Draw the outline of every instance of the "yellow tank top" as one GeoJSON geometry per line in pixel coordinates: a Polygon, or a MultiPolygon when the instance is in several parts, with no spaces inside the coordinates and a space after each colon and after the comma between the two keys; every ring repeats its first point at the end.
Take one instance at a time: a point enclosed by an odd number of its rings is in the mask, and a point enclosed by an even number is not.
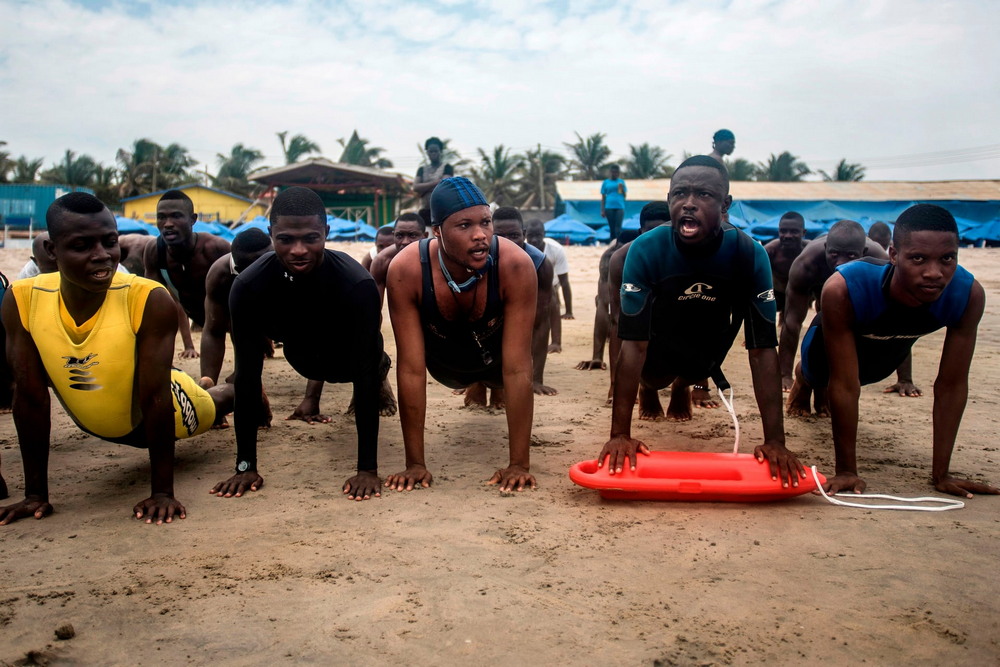
{"type": "Polygon", "coordinates": [[[33,339],[56,395],[79,427],[99,437],[116,438],[130,433],[142,420],[135,394],[136,337],[149,293],[154,289],[164,289],[157,282],[140,277],[116,272],[104,303],[93,317],[78,326],[63,304],[59,290],[60,274],[56,272],[18,281],[12,286],[23,326],[33,339]]]}

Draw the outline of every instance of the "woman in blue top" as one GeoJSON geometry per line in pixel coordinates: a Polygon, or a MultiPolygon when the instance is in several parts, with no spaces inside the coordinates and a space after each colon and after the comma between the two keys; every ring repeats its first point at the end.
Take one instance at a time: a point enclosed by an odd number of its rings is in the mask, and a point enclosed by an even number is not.
{"type": "Polygon", "coordinates": [[[609,170],[609,178],[603,181],[601,188],[601,216],[607,219],[610,230],[610,243],[614,243],[620,233],[624,216],[625,203],[627,188],[624,181],[620,177],[620,169],[618,165],[610,165],[609,170]]]}

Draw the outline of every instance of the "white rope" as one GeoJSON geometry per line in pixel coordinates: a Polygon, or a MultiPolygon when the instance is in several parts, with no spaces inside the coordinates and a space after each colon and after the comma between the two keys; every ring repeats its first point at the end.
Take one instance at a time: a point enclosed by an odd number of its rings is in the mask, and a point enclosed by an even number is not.
{"type": "Polygon", "coordinates": [[[936,497],[920,497],[906,498],[883,494],[872,494],[838,493],[833,497],[827,494],[819,480],[816,465],[811,467],[812,476],[820,493],[829,503],[842,506],[869,509],[892,510],[927,511],[938,512],[965,508],[965,503],[960,500],[936,497]],[[941,506],[934,507],[913,505],[886,505],[848,502],[840,500],[836,497],[846,497],[889,500],[897,502],[922,503],[937,503],[941,506]]]}
{"type": "Polygon", "coordinates": [[[731,415],[734,424],[735,432],[735,438],[733,448],[733,454],[737,454],[739,450],[740,438],[740,425],[734,408],[733,393],[732,387],[729,387],[729,396],[728,401],[723,390],[717,387],[718,392],[721,400],[731,415]]]}
{"type": "MultiPolygon", "coordinates": [[[[881,494],[868,494],[838,493],[833,496],[828,495],[819,480],[817,469],[815,465],[810,470],[819,493],[832,504],[841,506],[868,509],[922,511],[938,512],[965,508],[965,503],[960,500],[936,497],[919,497],[907,498],[881,494]],[[840,500],[834,496],[856,498],[888,500],[900,503],[935,503],[940,506],[932,506],[858,503],[840,500]]],[[[735,411],[733,397],[733,390],[730,386],[728,400],[723,389],[717,389],[722,402],[731,415],[735,429],[735,437],[733,449],[734,454],[738,454],[740,441],[740,425],[735,411]]]]}

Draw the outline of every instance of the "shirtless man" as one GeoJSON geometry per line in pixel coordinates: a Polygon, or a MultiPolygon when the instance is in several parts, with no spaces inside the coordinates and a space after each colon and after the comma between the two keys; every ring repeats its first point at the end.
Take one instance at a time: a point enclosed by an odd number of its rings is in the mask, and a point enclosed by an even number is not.
{"type": "MultiPolygon", "coordinates": [[[[610,287],[608,279],[610,262],[612,255],[638,235],[635,230],[623,230],[607,249],[602,254],[599,260],[599,272],[595,302],[596,308],[593,337],[593,351],[591,359],[582,361],[575,366],[576,370],[605,370],[609,366],[603,361],[605,345],[609,342],[611,322],[611,300],[610,287]]],[[[612,355],[609,360],[614,366],[615,360],[612,355]]]]}
{"type": "MultiPolygon", "coordinates": [[[[817,299],[824,283],[841,264],[867,256],[883,259],[888,257],[877,244],[867,239],[861,225],[851,220],[842,220],[832,226],[828,234],[810,242],[791,265],[785,291],[784,313],[780,335],[779,356],[783,391],[789,391],[793,383],[794,362],[802,326],[811,303],[817,299]]],[[[789,414],[808,415],[810,411],[810,393],[806,393],[788,404],[789,414]]],[[[818,391],[815,402],[817,414],[828,415],[824,396],[818,391]]]]}
{"type": "MultiPolygon", "coordinates": [[[[532,335],[533,388],[535,394],[551,396],[559,394],[556,389],[544,384],[544,368],[546,363],[550,324],[549,309],[553,287],[553,266],[541,251],[526,242],[525,226],[519,210],[510,206],[498,208],[493,214],[494,234],[511,241],[528,253],[532,260],[538,277],[537,305],[535,313],[532,335]]],[[[475,393],[471,386],[466,395],[466,403],[470,403],[470,395],[474,397],[475,393]]],[[[481,397],[485,405],[485,385],[478,383],[481,390],[481,397]]]]}
{"type": "Polygon", "coordinates": [[[903,361],[917,338],[945,327],[946,331],[938,374],[934,382],[932,484],[940,492],[972,498],[973,493],[999,494],[1000,488],[952,476],[949,464],[969,392],[969,373],[985,301],[984,289],[968,271],[958,265],[959,243],[957,223],[948,211],[932,204],[918,204],[904,211],[895,224],[888,262],[865,259],[842,265],[823,287],[821,312],[813,321],[803,343],[801,370],[795,382],[828,387],[836,461],[836,475],[827,481],[826,490],[863,492],[867,484],[858,476],[857,449],[860,386],[883,380],[903,361]]]}
{"type": "Polygon", "coordinates": [[[155,243],[151,243],[146,246],[143,259],[146,277],[165,285],[177,302],[178,318],[184,350],[180,354],[180,358],[195,358],[199,356],[194,347],[188,317],[201,327],[205,322],[204,311],[207,273],[214,262],[230,251],[230,244],[223,239],[210,234],[193,232],[193,225],[197,219],[191,199],[180,190],[170,190],[163,194],[157,205],[157,224],[160,234],[155,243]]]}
{"type": "Polygon", "coordinates": [[[760,463],[767,459],[772,478],[787,486],[796,486],[804,471],[796,456],[785,447],[775,324],[776,314],[768,259],[763,247],[721,218],[732,202],[726,168],[711,156],[695,156],[684,161],[673,173],[668,197],[671,224],[660,226],[638,237],[627,252],[623,275],[619,329],[622,344],[615,381],[611,436],[598,455],[598,464],[613,474],[620,473],[628,460],[634,471],[639,453],[648,454],[648,446],[631,437],[632,412],[640,384],[655,391],[680,379],[683,389],[708,375],[723,387],[727,384],[720,367],[734,341],[739,325],[743,324],[757,404],[763,425],[764,443],[753,450],[760,463]]]}
{"type": "Polygon", "coordinates": [[[574,320],[572,301],[572,292],[569,280],[569,266],[565,252],[559,243],[546,237],[544,223],[536,219],[528,222],[526,228],[526,236],[527,242],[543,252],[552,264],[554,273],[552,295],[549,308],[551,343],[548,347],[548,353],[560,353],[562,349],[561,342],[561,319],[574,320]],[[560,315],[561,306],[557,287],[561,289],[566,306],[564,314],[560,315]]]}
{"type": "Polygon", "coordinates": [[[30,516],[40,520],[54,510],[49,502],[48,465],[50,442],[50,385],[73,420],[84,431],[107,441],[148,449],[151,469],[151,496],[133,507],[134,516],[149,523],[171,523],[174,517],[186,518],[185,508],[173,495],[174,440],[202,433],[232,406],[232,385],[222,385],[207,393],[185,374],[171,368],[177,325],[176,309],[168,292],[156,283],[134,275],[115,272],[120,256],[117,227],[111,212],[94,196],[76,191],[57,199],[45,214],[50,237],[44,252],[57,263],[59,271],[16,282],[2,304],[2,320],[8,336],[6,350],[17,384],[13,410],[24,467],[25,497],[21,502],[0,508],[0,526],[30,516]]]}
{"type": "Polygon", "coordinates": [[[393,245],[393,226],[385,225],[377,229],[374,246],[363,256],[361,262],[362,266],[370,272],[372,263],[376,256],[384,250],[393,245]]]}
{"type": "Polygon", "coordinates": [[[376,282],[381,299],[384,303],[384,295],[389,266],[393,258],[405,247],[426,237],[426,225],[421,215],[414,213],[403,213],[398,218],[391,229],[391,236],[392,242],[386,249],[382,250],[372,262],[369,270],[376,282]]]}
{"type": "Polygon", "coordinates": [[[781,217],[778,228],[778,238],[771,241],[764,245],[770,261],[778,315],[779,331],[783,324],[783,316],[786,297],[786,292],[789,272],[794,261],[802,252],[809,242],[804,238],[805,226],[803,215],[790,210],[781,217]]]}
{"type": "Polygon", "coordinates": [[[732,154],[735,148],[735,137],[733,132],[727,129],[719,129],[713,136],[713,149],[709,156],[717,160],[720,164],[724,164],[725,157],[732,154]]]}
{"type": "Polygon", "coordinates": [[[381,482],[376,468],[379,424],[379,388],[388,371],[390,362],[383,350],[378,293],[373,279],[355,260],[344,253],[324,248],[328,230],[323,202],[315,192],[303,187],[291,187],[276,196],[270,214],[270,234],[275,249],[238,275],[231,290],[230,303],[235,364],[236,403],[235,407],[236,473],[213,487],[210,492],[227,498],[258,490],[264,484],[257,468],[257,427],[262,409],[262,377],[264,352],[270,340],[283,342],[285,358],[296,371],[310,380],[353,384],[358,448],[358,472],[343,484],[342,489],[347,498],[360,501],[380,494],[381,482]]]}
{"type": "Polygon", "coordinates": [[[397,384],[399,389],[400,414],[406,457],[406,470],[387,477],[386,485],[399,491],[429,486],[433,479],[426,467],[424,449],[427,373],[449,388],[463,388],[477,382],[504,389],[510,453],[509,465],[493,474],[488,483],[499,485],[501,493],[537,486],[530,470],[530,439],[533,409],[531,339],[537,304],[537,275],[530,256],[511,242],[494,235],[490,209],[482,192],[465,177],[447,178],[436,187],[431,198],[432,237],[403,250],[391,264],[387,284],[389,309],[398,352],[397,384]]]}
{"type": "Polygon", "coordinates": [[[868,234],[868,238],[879,244],[884,250],[888,251],[891,240],[892,231],[886,222],[876,221],[870,228],[868,234]]]}

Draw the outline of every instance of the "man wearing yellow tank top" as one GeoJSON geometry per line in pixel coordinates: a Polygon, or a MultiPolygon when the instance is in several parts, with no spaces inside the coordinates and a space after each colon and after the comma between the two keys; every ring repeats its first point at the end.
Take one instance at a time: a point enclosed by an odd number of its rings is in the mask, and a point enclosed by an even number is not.
{"type": "Polygon", "coordinates": [[[50,410],[49,385],[80,429],[109,441],[148,449],[151,463],[151,496],[133,507],[135,518],[158,524],[186,517],[185,507],[173,497],[174,440],[204,433],[217,418],[231,409],[233,394],[231,384],[204,390],[182,372],[170,369],[177,329],[176,309],[168,292],[154,281],[114,271],[120,259],[116,221],[106,207],[94,196],[76,191],[56,200],[45,215],[50,236],[44,250],[56,261],[59,271],[15,282],[2,305],[2,321],[8,336],[7,353],[16,383],[13,411],[24,466],[25,500],[0,509],[0,526],[31,515],[38,519],[50,514],[47,465],[50,440],[50,410]]]}

